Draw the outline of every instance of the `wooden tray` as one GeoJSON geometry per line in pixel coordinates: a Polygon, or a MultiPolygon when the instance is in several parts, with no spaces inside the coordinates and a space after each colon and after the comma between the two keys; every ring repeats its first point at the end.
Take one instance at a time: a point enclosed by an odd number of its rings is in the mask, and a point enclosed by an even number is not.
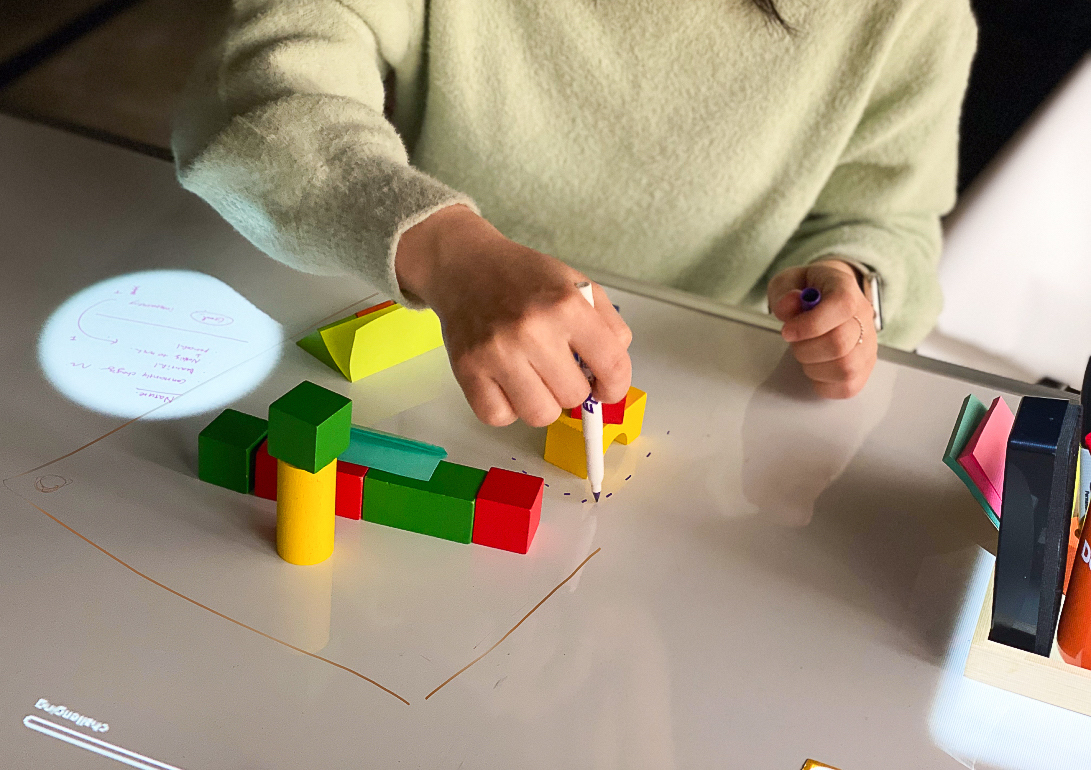
{"type": "Polygon", "coordinates": [[[1055,640],[1049,658],[1013,648],[989,640],[993,587],[993,578],[991,577],[971,643],[964,674],[972,679],[1041,701],[1087,715],[1091,715],[1091,671],[1065,663],[1061,658],[1055,640]]]}

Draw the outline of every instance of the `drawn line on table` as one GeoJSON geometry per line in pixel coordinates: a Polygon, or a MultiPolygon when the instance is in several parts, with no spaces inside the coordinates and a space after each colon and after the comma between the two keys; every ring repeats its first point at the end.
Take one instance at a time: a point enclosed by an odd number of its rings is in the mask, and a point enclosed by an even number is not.
{"type": "Polygon", "coordinates": [[[555,587],[528,612],[515,625],[487,650],[451,676],[428,694],[424,699],[427,700],[452,681],[470,668],[495,649],[503,642],[536,611],[563,586],[567,583],[597,554],[601,551],[601,546],[587,556],[565,579],[555,587]]]}
{"type": "Polygon", "coordinates": [[[162,328],[218,338],[247,344],[247,340],[221,335],[179,327],[127,318],[98,313],[97,312],[96,316],[162,328]]]}
{"type": "MultiPolygon", "coordinates": [[[[4,486],[44,515],[89,544],[125,568],[155,585],[219,617],[277,643],[352,674],[370,683],[406,704],[411,705],[405,698],[359,672],[318,655],[308,652],[256,629],[202,604],[155,580],[136,569],[21,495],[9,486],[8,482],[35,472],[68,458],[109,437],[164,406],[160,405],[128,420],[115,428],[67,453],[36,467],[3,480],[4,486]]],[[[282,341],[276,346],[270,347],[187,391],[187,393],[214,380],[232,370],[277,347],[288,344],[282,341]]],[[[377,292],[338,311],[317,322],[320,327],[326,319],[338,317],[348,309],[376,296],[377,292]]],[[[305,331],[297,335],[302,337],[305,331]]]]}
{"type": "Polygon", "coordinates": [[[302,649],[248,625],[197,601],[159,582],[130,565],[48,512],[31,502],[26,502],[61,526],[133,573],[164,590],[190,603],[238,626],[307,656],[348,672],[373,685],[406,704],[411,705],[408,700],[372,679],[351,668],[302,649]]]}
{"type": "Polygon", "coordinates": [[[77,329],[86,336],[90,338],[102,341],[106,341],[112,344],[116,344],[118,339],[97,337],[86,332],[82,327],[82,320],[85,314],[96,307],[114,301],[113,299],[107,299],[94,304],[81,312],[76,321],[77,329]]]}
{"type": "MultiPolygon", "coordinates": [[[[132,418],[104,434],[61,456],[4,480],[5,482],[33,473],[70,457],[132,424],[163,408],[168,404],[161,404],[155,406],[142,414],[132,418]]],[[[283,341],[275,345],[265,349],[231,367],[200,383],[179,396],[183,396],[202,386],[207,384],[277,347],[286,346],[287,342],[283,341]]],[[[339,316],[350,308],[367,301],[377,296],[378,291],[371,295],[355,302],[321,319],[314,325],[321,326],[325,321],[339,316]]],[[[303,331],[287,339],[291,340],[295,336],[302,337],[307,332],[303,331]]]]}
{"type": "MultiPolygon", "coordinates": [[[[70,457],[100,441],[110,436],[137,421],[147,414],[155,410],[153,409],[143,415],[138,416],[129,420],[108,432],[61,456],[40,465],[36,467],[13,476],[12,479],[19,478],[45,468],[70,457]]],[[[5,479],[5,484],[9,479],[5,479]]]]}

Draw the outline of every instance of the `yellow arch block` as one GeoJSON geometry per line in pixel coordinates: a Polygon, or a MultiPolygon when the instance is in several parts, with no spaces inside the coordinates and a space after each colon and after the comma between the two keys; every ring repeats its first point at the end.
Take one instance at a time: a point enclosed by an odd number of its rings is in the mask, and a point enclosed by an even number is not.
{"type": "Polygon", "coordinates": [[[298,565],[312,565],[326,560],[332,555],[334,547],[336,485],[336,459],[314,474],[277,459],[277,514],[276,537],[278,554],[287,562],[298,565]]]}
{"type": "MultiPolygon", "coordinates": [[[[548,427],[543,459],[581,478],[587,478],[585,445],[582,430],[582,421],[562,414],[559,419],[548,427]]],[[[632,386],[626,397],[624,417],[622,424],[609,424],[603,426],[603,453],[615,441],[627,445],[640,436],[646,405],[646,393],[632,386]]]]}

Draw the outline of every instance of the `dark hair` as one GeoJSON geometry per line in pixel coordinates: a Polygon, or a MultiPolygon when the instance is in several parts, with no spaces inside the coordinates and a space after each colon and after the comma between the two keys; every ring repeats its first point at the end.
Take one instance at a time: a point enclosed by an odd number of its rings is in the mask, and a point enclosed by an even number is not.
{"type": "Polygon", "coordinates": [[[793,32],[794,29],[781,14],[776,6],[776,0],[751,0],[756,7],[765,14],[768,19],[774,22],[788,32],[793,32]]]}

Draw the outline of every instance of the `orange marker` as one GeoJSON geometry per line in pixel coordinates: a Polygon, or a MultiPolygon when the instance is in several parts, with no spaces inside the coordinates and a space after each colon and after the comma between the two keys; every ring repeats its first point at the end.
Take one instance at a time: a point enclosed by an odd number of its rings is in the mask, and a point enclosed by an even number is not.
{"type": "Polygon", "coordinates": [[[1091,528],[1084,526],[1071,570],[1066,596],[1057,631],[1057,642],[1061,657],[1069,664],[1091,669],[1091,544],[1088,539],[1091,528]]]}

